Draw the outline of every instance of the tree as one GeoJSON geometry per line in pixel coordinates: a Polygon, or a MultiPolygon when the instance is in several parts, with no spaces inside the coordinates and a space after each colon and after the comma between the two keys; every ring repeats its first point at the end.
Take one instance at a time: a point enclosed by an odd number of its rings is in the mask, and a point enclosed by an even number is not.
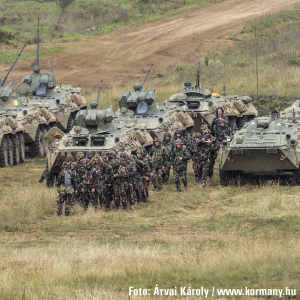
{"type": "Polygon", "coordinates": [[[72,4],[75,0],[55,0],[55,2],[61,9],[64,14],[65,10],[69,7],[68,6],[72,4]]]}

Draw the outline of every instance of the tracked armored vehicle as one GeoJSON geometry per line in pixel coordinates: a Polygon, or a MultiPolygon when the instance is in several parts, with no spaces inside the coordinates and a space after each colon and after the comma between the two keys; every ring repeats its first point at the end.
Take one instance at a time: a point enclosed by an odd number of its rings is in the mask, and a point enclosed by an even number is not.
{"type": "Polygon", "coordinates": [[[24,129],[23,136],[26,144],[29,148],[29,154],[33,157],[37,156],[42,157],[45,155],[48,147],[44,137],[48,130],[56,124],[56,119],[52,113],[48,109],[49,105],[44,105],[41,103],[29,103],[23,99],[12,95],[12,82],[4,87],[4,84],[9,74],[26,45],[24,45],[21,51],[1,83],[0,94],[0,111],[3,114],[8,114],[14,117],[14,120],[20,123],[24,129]]]}
{"type": "Polygon", "coordinates": [[[226,95],[224,87],[224,93],[222,96],[216,93],[212,93],[207,89],[199,87],[200,83],[199,66],[198,68],[195,87],[192,86],[191,82],[186,82],[181,93],[172,94],[169,99],[164,102],[164,105],[174,104],[178,106],[187,106],[187,112],[193,119],[195,123],[194,127],[194,131],[199,132],[202,124],[206,124],[210,125],[216,115],[216,111],[218,107],[223,107],[225,114],[229,119],[230,123],[229,125],[234,129],[241,129],[245,123],[257,116],[258,112],[252,103],[252,99],[248,96],[234,95],[226,95]]]}
{"type": "Polygon", "coordinates": [[[22,79],[21,84],[16,89],[16,96],[24,105],[37,104],[47,106],[56,119],[56,124],[58,128],[65,132],[69,132],[74,125],[76,113],[82,109],[86,109],[87,103],[83,96],[81,94],[81,87],[74,88],[70,85],[56,85],[56,81],[53,74],[53,69],[51,64],[50,72],[46,75],[42,75],[40,72],[39,61],[39,19],[38,19],[37,42],[37,54],[36,63],[33,69],[33,73],[30,75],[25,75],[22,79]]]}
{"type": "Polygon", "coordinates": [[[114,122],[118,128],[133,128],[137,125],[141,125],[150,133],[152,138],[158,138],[162,140],[165,133],[168,132],[173,135],[176,130],[182,130],[183,132],[192,133],[194,124],[192,118],[184,112],[185,107],[181,108],[175,105],[166,106],[157,104],[154,104],[155,98],[155,88],[148,91],[142,91],[145,82],[153,64],[152,64],[149,69],[147,74],[142,84],[138,83],[135,83],[133,92],[124,92],[119,99],[119,107],[114,122]]]}
{"type": "Polygon", "coordinates": [[[299,182],[300,178],[300,172],[299,168],[300,158],[300,146],[299,142],[300,126],[295,121],[289,120],[289,122],[279,117],[279,112],[274,111],[270,116],[256,118],[245,124],[243,128],[235,133],[232,140],[223,141],[220,151],[220,183],[226,185],[232,180],[240,176],[251,176],[255,175],[268,176],[290,175],[294,177],[295,181],[299,182]]]}
{"type": "Polygon", "coordinates": [[[75,158],[76,153],[80,151],[84,152],[89,151],[93,153],[104,153],[109,150],[114,149],[123,149],[129,153],[135,151],[141,146],[146,147],[153,144],[153,140],[147,131],[137,125],[134,129],[125,128],[116,128],[114,121],[115,116],[112,107],[103,110],[97,109],[102,83],[101,81],[98,94],[97,100],[93,100],[90,105],[92,109],[86,110],[82,110],[77,113],[75,121],[75,125],[69,133],[65,134],[57,128],[52,128],[47,135],[47,139],[51,142],[51,146],[47,156],[47,171],[54,176],[60,172],[62,164],[65,160],[67,155],[70,154],[75,158]]]}

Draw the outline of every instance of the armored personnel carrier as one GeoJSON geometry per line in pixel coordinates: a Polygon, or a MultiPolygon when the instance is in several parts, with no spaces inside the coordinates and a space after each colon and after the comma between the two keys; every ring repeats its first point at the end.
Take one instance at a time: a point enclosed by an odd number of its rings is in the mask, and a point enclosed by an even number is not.
{"type": "Polygon", "coordinates": [[[190,82],[186,82],[181,93],[172,94],[169,99],[164,102],[165,105],[174,104],[178,106],[187,106],[187,112],[193,119],[195,123],[194,127],[194,131],[199,132],[202,124],[206,124],[210,125],[216,115],[216,111],[218,107],[222,107],[230,122],[230,126],[235,129],[241,129],[247,121],[249,121],[257,116],[258,112],[252,103],[252,99],[248,96],[234,95],[226,95],[224,86],[224,92],[222,96],[216,93],[212,93],[207,89],[199,87],[200,83],[200,65],[199,63],[196,79],[196,84],[194,88],[190,82]]]}
{"type": "Polygon", "coordinates": [[[75,125],[69,133],[65,134],[57,128],[52,128],[48,133],[46,137],[51,142],[51,146],[47,156],[47,167],[49,172],[54,175],[60,172],[62,163],[64,162],[67,155],[70,154],[75,158],[76,153],[80,151],[84,152],[89,151],[94,154],[99,152],[104,153],[109,150],[114,149],[123,149],[129,153],[136,150],[142,146],[146,147],[152,145],[153,141],[148,132],[141,127],[137,126],[133,129],[125,128],[118,129],[113,121],[115,117],[112,107],[103,110],[97,109],[100,93],[102,86],[102,80],[98,92],[97,100],[91,102],[89,110],[80,110],[77,114],[75,120],[75,125]]]}
{"type": "Polygon", "coordinates": [[[81,87],[74,88],[70,85],[61,85],[57,86],[53,73],[53,69],[51,64],[50,72],[46,75],[42,75],[40,72],[39,61],[39,20],[38,18],[37,41],[37,54],[36,63],[33,68],[33,73],[30,75],[25,75],[22,79],[21,84],[16,89],[16,96],[24,105],[35,104],[42,104],[47,106],[56,119],[56,123],[57,127],[65,132],[69,132],[74,125],[76,113],[82,109],[86,109],[87,103],[83,96],[81,94],[81,87]]]}
{"type": "Polygon", "coordinates": [[[272,116],[269,116],[256,118],[245,124],[243,128],[235,133],[233,138],[223,142],[220,151],[220,183],[225,185],[240,175],[252,176],[255,175],[293,175],[295,180],[299,183],[300,177],[299,163],[300,161],[300,146],[299,142],[300,126],[294,121],[290,120],[289,122],[279,117],[280,113],[277,111],[273,111],[272,116]]]}
{"type": "Polygon", "coordinates": [[[3,86],[9,74],[26,45],[25,44],[1,83],[0,96],[0,111],[3,114],[8,114],[14,117],[14,120],[20,123],[24,129],[23,136],[26,144],[29,148],[29,154],[33,157],[37,156],[44,157],[48,147],[44,137],[48,130],[56,124],[56,119],[52,113],[48,109],[49,105],[38,103],[29,103],[23,99],[12,95],[12,88],[13,80],[9,85],[3,86]]]}
{"type": "Polygon", "coordinates": [[[162,140],[165,132],[169,132],[173,135],[176,130],[180,130],[190,132],[192,132],[194,124],[192,119],[184,110],[185,107],[179,107],[175,105],[166,106],[157,104],[154,104],[155,98],[155,88],[146,92],[142,90],[145,82],[153,65],[152,63],[142,84],[138,83],[135,83],[133,92],[124,92],[119,99],[119,107],[114,122],[118,128],[133,128],[138,124],[144,127],[151,135],[153,139],[158,138],[162,140]]]}

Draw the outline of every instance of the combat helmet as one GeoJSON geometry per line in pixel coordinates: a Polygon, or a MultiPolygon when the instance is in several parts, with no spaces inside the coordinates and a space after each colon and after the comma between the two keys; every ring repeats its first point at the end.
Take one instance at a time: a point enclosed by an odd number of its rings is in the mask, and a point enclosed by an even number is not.
{"type": "Polygon", "coordinates": [[[164,138],[168,136],[170,138],[171,138],[171,134],[168,132],[167,131],[164,135],[164,138]]]}
{"type": "Polygon", "coordinates": [[[157,136],[154,140],[154,145],[155,143],[155,142],[159,142],[160,143],[159,137],[158,139],[157,136]]]}
{"type": "Polygon", "coordinates": [[[66,157],[66,161],[69,162],[74,161],[74,159],[72,155],[70,154],[69,153],[66,157]]]}
{"type": "Polygon", "coordinates": [[[100,159],[100,155],[99,154],[95,154],[94,156],[94,160],[99,160],[100,159]]]}
{"type": "Polygon", "coordinates": [[[177,139],[176,141],[176,145],[179,144],[183,145],[182,144],[182,140],[181,139],[177,139]]]}
{"type": "Polygon", "coordinates": [[[93,153],[89,151],[87,151],[85,155],[87,157],[85,158],[92,159],[93,155],[93,153]]]}
{"type": "Polygon", "coordinates": [[[78,152],[76,153],[76,157],[79,157],[80,159],[84,158],[84,153],[80,151],[81,152],[78,152]]]}
{"type": "Polygon", "coordinates": [[[69,167],[67,162],[64,162],[62,165],[63,168],[68,168],[69,167]]]}

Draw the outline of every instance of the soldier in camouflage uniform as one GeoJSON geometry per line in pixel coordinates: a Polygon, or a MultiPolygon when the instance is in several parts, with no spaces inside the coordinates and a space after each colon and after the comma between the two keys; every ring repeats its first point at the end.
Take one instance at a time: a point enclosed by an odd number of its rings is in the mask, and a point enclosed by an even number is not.
{"type": "MultiPolygon", "coordinates": [[[[106,157],[104,157],[104,162],[105,160],[107,164],[111,166],[113,170],[113,174],[117,174],[116,173],[119,168],[119,160],[117,157],[117,152],[115,149],[111,149],[106,153],[106,157]]],[[[115,178],[114,176],[112,186],[109,186],[110,194],[109,193],[110,199],[110,203],[114,200],[115,190],[115,178]]]]}
{"type": "Polygon", "coordinates": [[[190,154],[191,154],[193,164],[192,166],[194,171],[195,179],[196,183],[199,183],[199,179],[197,173],[198,175],[199,161],[197,156],[198,148],[198,141],[200,140],[201,136],[202,135],[198,133],[194,133],[194,141],[192,150],[190,154]]]}
{"type": "Polygon", "coordinates": [[[98,199],[95,186],[95,182],[96,176],[95,171],[92,167],[92,163],[88,160],[85,167],[85,171],[81,185],[81,191],[83,194],[83,201],[82,203],[84,210],[85,213],[88,208],[90,201],[96,210],[98,206],[98,199]]]}
{"type": "Polygon", "coordinates": [[[83,179],[83,176],[85,172],[84,155],[82,151],[76,153],[76,157],[77,161],[74,170],[73,168],[74,184],[74,190],[75,188],[74,199],[75,203],[78,203],[82,205],[83,201],[83,196],[82,194],[80,185],[83,179]]]}
{"type": "Polygon", "coordinates": [[[153,186],[153,191],[157,190],[160,191],[162,186],[163,181],[164,165],[165,150],[164,149],[160,143],[160,140],[157,138],[155,138],[154,143],[150,151],[150,154],[152,158],[153,162],[153,169],[151,175],[151,179],[153,186]]]}
{"type": "Polygon", "coordinates": [[[113,175],[114,175],[112,166],[105,162],[104,162],[102,157],[98,154],[96,154],[94,158],[95,162],[95,167],[96,187],[97,193],[99,197],[100,206],[104,205],[106,213],[109,210],[112,197],[110,196],[111,190],[110,188],[113,184],[113,175]]]}
{"type": "Polygon", "coordinates": [[[145,146],[144,148],[143,146],[141,150],[143,151],[144,158],[148,161],[148,162],[150,170],[150,175],[149,180],[146,180],[144,177],[144,184],[146,188],[146,198],[147,200],[149,196],[149,192],[150,180],[153,169],[153,161],[151,157],[146,150],[145,146]]]}
{"type": "Polygon", "coordinates": [[[210,131],[215,135],[217,130],[220,125],[220,121],[221,119],[225,120],[225,121],[229,126],[229,120],[227,116],[225,116],[223,107],[218,107],[216,111],[216,116],[213,120],[210,126],[210,131]]]}
{"type": "Polygon", "coordinates": [[[129,192],[129,177],[127,165],[126,160],[122,158],[120,158],[119,163],[120,163],[119,167],[117,171],[114,175],[115,180],[114,184],[115,200],[116,211],[118,210],[120,206],[120,202],[122,202],[123,208],[123,209],[127,209],[127,204],[129,192]]]}
{"type": "Polygon", "coordinates": [[[147,190],[147,184],[150,180],[150,174],[151,172],[148,159],[144,156],[144,151],[140,148],[137,152],[137,156],[134,157],[136,163],[137,169],[136,181],[137,189],[137,193],[138,203],[141,202],[147,202],[148,197],[147,190]]]}
{"type": "Polygon", "coordinates": [[[177,139],[175,148],[172,155],[173,159],[173,174],[176,187],[178,192],[181,192],[180,183],[180,178],[181,178],[185,188],[187,189],[187,164],[189,159],[191,158],[189,153],[185,145],[183,145],[181,140],[177,139]]]}
{"type": "Polygon", "coordinates": [[[72,197],[74,192],[73,185],[74,184],[73,179],[72,173],[69,169],[67,161],[62,164],[63,169],[58,175],[56,184],[57,188],[59,194],[57,198],[57,215],[61,217],[64,202],[66,203],[65,210],[65,215],[69,217],[71,207],[72,205],[72,197]]]}
{"type": "Polygon", "coordinates": [[[223,140],[227,138],[227,136],[231,136],[233,133],[232,134],[232,129],[226,124],[226,120],[222,119],[219,120],[219,125],[216,129],[215,135],[219,143],[220,144],[221,144],[223,140]]]}
{"type": "Polygon", "coordinates": [[[168,184],[169,177],[170,171],[172,164],[172,159],[171,161],[173,151],[175,146],[174,141],[171,140],[171,134],[167,132],[167,133],[164,134],[164,138],[162,142],[162,145],[165,150],[164,161],[164,167],[163,182],[164,184],[168,184]]]}
{"type": "Polygon", "coordinates": [[[196,156],[198,166],[197,167],[197,171],[195,175],[195,179],[198,184],[199,182],[201,177],[203,187],[205,187],[206,186],[207,178],[209,174],[209,170],[211,158],[211,152],[213,149],[211,139],[210,131],[208,129],[205,133],[205,137],[203,137],[199,140],[197,142],[196,151],[195,158],[196,156]]]}

